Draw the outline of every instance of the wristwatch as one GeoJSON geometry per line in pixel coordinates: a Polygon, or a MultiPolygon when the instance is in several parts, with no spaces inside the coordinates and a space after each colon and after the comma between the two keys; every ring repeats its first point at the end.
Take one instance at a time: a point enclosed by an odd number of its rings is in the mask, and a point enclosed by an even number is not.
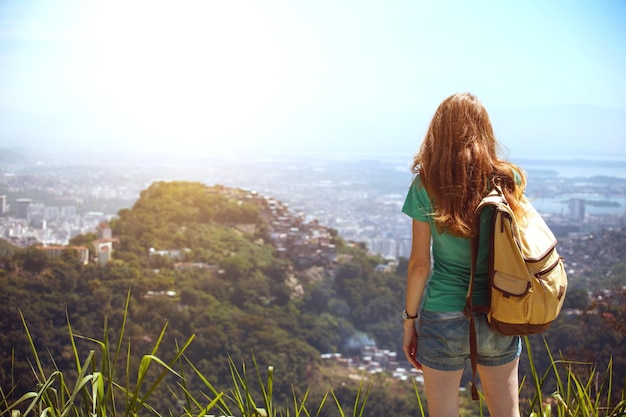
{"type": "Polygon", "coordinates": [[[403,320],[416,319],[419,315],[419,313],[414,316],[409,315],[409,314],[406,309],[402,312],[402,316],[403,320]]]}

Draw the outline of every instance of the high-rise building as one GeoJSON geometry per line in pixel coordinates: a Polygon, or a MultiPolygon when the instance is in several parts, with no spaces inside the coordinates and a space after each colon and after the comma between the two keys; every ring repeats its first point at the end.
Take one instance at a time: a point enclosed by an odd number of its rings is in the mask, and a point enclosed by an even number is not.
{"type": "Polygon", "coordinates": [[[583,222],[585,218],[585,199],[581,198],[571,198],[569,201],[569,217],[573,220],[583,222]]]}
{"type": "Polygon", "coordinates": [[[412,248],[412,240],[411,236],[405,236],[407,237],[402,236],[398,241],[398,255],[399,257],[403,257],[408,259],[410,256],[412,248]]]}
{"type": "Polygon", "coordinates": [[[54,219],[58,219],[60,216],[60,211],[59,207],[53,206],[48,206],[44,207],[44,219],[49,220],[54,219]]]}
{"type": "Polygon", "coordinates": [[[0,195],[0,216],[2,216],[7,212],[6,195],[0,195]]]}
{"type": "Polygon", "coordinates": [[[72,206],[65,206],[61,208],[61,217],[65,219],[72,219],[77,216],[76,215],[76,207],[72,206]]]}
{"type": "Polygon", "coordinates": [[[29,208],[31,204],[31,200],[29,199],[16,199],[16,217],[22,219],[28,219],[29,209],[29,208]]]}

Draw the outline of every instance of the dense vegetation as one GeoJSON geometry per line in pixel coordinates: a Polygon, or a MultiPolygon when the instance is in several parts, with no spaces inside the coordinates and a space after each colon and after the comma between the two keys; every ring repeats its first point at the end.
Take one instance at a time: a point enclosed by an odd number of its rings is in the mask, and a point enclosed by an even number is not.
{"type": "MultiPolygon", "coordinates": [[[[252,356],[262,368],[272,364],[277,377],[274,381],[274,400],[280,403],[292,402],[292,388],[300,394],[311,388],[310,402],[320,402],[329,385],[335,387],[335,395],[347,402],[353,401],[358,383],[321,365],[320,353],[329,352],[357,355],[363,339],[372,339],[379,348],[400,352],[401,327],[398,312],[402,310],[406,263],[403,258],[393,273],[376,270],[383,260],[367,254],[359,244],[349,244],[333,234],[338,257],[334,263],[305,270],[295,269],[289,260],[278,256],[268,237],[269,212],[263,198],[249,200],[245,192],[184,182],[158,182],[144,191],[131,209],[123,209],[111,224],[113,235],[119,241],[112,260],[103,266],[81,264],[77,255],[69,249],[56,259],[33,247],[22,249],[0,246],[0,388],[13,399],[37,386],[37,376],[32,371],[32,352],[20,315],[24,316],[37,352],[49,352],[42,359],[47,366],[75,373],[76,361],[68,332],[68,319],[75,334],[82,336],[75,348],[84,357],[95,346],[94,340],[105,339],[115,346],[124,326],[122,358],[136,375],[142,356],[149,353],[165,326],[158,354],[164,358],[175,357],[178,347],[195,335],[194,341],[185,349],[185,357],[216,386],[226,391],[233,380],[229,359],[250,366],[252,356]],[[180,268],[179,262],[195,263],[198,267],[180,268]],[[176,251],[176,255],[162,255],[160,251],[176,251]]],[[[624,298],[606,298],[592,307],[587,292],[573,284],[567,307],[588,310],[585,314],[564,314],[545,335],[552,353],[585,363],[577,367],[586,374],[594,365],[603,370],[613,357],[614,391],[622,390],[626,358],[624,298]]],[[[381,378],[370,394],[366,415],[417,415],[418,403],[410,382],[403,385],[381,378]]],[[[541,338],[532,339],[534,366],[547,370],[552,364],[541,338]]],[[[178,390],[174,383],[155,396],[152,405],[160,410],[175,409],[179,406],[169,389],[178,390]]],[[[206,388],[200,379],[191,376],[186,383],[189,391],[200,392],[206,388]]],[[[625,267],[620,262],[611,269],[613,274],[623,274],[616,282],[624,282],[625,267]]],[[[72,243],[89,245],[95,235],[76,237],[72,243]]],[[[529,374],[528,361],[522,361],[522,374],[529,374]]],[[[523,397],[531,388],[529,383],[523,389],[523,397]]]]}

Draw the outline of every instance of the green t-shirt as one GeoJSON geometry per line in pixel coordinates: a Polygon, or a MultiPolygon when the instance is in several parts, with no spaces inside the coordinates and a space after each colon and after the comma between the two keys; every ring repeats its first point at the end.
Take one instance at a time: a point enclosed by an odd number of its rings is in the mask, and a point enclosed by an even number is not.
{"type": "MultiPolygon", "coordinates": [[[[428,283],[423,303],[423,309],[431,311],[440,312],[463,311],[468,288],[471,271],[471,242],[469,238],[455,236],[445,231],[441,233],[437,230],[433,216],[434,211],[429,197],[418,176],[416,176],[409,190],[402,209],[403,213],[418,221],[429,222],[432,238],[431,243],[433,263],[431,276],[428,283]]],[[[476,273],[473,296],[473,305],[487,305],[487,285],[489,232],[490,224],[489,220],[490,216],[489,210],[485,209],[481,217],[480,239],[476,273]]]]}

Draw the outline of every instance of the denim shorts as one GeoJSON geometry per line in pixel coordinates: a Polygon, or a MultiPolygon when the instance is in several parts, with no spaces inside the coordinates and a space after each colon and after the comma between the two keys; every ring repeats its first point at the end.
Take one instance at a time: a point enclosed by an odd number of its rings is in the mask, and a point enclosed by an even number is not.
{"type": "MultiPolygon", "coordinates": [[[[418,337],[418,346],[416,358],[419,363],[433,369],[445,371],[463,370],[470,354],[469,333],[470,322],[463,312],[436,312],[421,310],[417,327],[418,337]]],[[[478,353],[477,358],[477,364],[488,366],[499,366],[515,360],[521,353],[521,336],[505,336],[498,333],[489,327],[486,315],[481,313],[474,313],[474,320],[476,327],[478,353]]]]}

